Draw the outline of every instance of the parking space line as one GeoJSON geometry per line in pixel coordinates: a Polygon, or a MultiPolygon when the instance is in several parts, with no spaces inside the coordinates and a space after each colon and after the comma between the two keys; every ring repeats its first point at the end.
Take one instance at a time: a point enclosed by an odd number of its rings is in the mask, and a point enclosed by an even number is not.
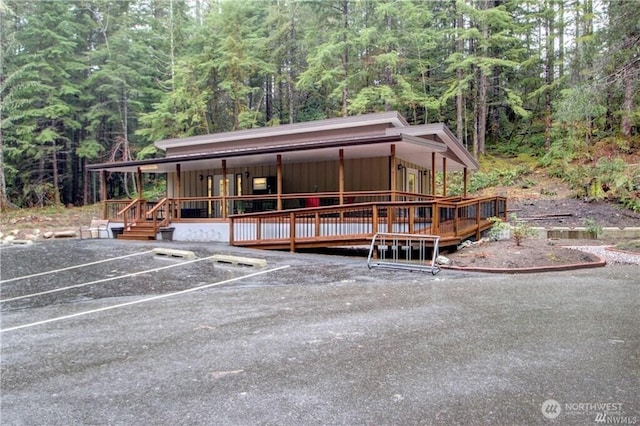
{"type": "Polygon", "coordinates": [[[37,273],[5,280],[0,280],[0,284],[2,284],[25,279],[46,275],[84,267],[126,258],[140,255],[147,254],[152,252],[152,250],[142,252],[111,258],[101,260],[73,266],[57,269],[55,270],[37,273]]]}
{"type": "Polygon", "coordinates": [[[153,301],[189,293],[245,279],[285,269],[290,267],[290,265],[285,265],[279,267],[257,272],[243,276],[229,279],[214,283],[207,284],[189,289],[142,299],[124,303],[81,312],[73,314],[36,322],[7,328],[0,329],[0,333],[17,330],[60,321],[101,312],[153,301]]]}
{"type": "Polygon", "coordinates": [[[3,303],[17,300],[54,293],[95,284],[141,275],[190,264],[213,258],[215,256],[208,256],[210,257],[201,258],[151,269],[122,275],[118,276],[101,279],[79,284],[72,285],[31,294],[24,295],[6,299],[1,299],[0,303],[3,303]]]}

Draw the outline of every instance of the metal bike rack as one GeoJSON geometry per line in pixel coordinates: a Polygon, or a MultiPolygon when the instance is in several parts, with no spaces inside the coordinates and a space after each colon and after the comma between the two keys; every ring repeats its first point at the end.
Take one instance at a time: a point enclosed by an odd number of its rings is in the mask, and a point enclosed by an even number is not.
{"type": "Polygon", "coordinates": [[[394,269],[401,269],[430,272],[435,276],[440,270],[436,263],[439,250],[439,236],[433,235],[390,233],[378,233],[373,236],[367,261],[368,268],[371,269],[376,267],[394,269]],[[429,251],[432,251],[431,259],[427,259],[429,251]]]}

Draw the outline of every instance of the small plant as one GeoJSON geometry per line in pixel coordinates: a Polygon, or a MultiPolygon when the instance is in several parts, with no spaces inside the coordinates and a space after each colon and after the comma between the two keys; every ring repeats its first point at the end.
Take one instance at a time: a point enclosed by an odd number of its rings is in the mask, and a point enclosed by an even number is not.
{"type": "Polygon", "coordinates": [[[588,232],[595,238],[597,238],[603,231],[603,227],[597,223],[594,219],[590,218],[588,218],[583,221],[588,232]]]}
{"type": "Polygon", "coordinates": [[[492,217],[487,220],[492,221],[493,225],[486,235],[490,241],[497,241],[501,240],[508,239],[510,235],[511,227],[508,222],[504,222],[501,218],[496,217],[492,217]]]}
{"type": "Polygon", "coordinates": [[[530,226],[526,221],[518,220],[516,214],[511,214],[509,218],[511,222],[511,233],[512,237],[516,243],[516,246],[520,246],[523,240],[537,235],[537,231],[530,226]]]}

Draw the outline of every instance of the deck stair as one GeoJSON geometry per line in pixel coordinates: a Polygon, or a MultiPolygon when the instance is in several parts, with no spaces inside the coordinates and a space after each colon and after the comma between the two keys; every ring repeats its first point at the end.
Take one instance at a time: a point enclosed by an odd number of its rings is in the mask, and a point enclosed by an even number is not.
{"type": "Polygon", "coordinates": [[[118,239],[133,240],[156,240],[157,232],[156,227],[153,221],[147,221],[141,220],[133,223],[124,229],[122,234],[118,236],[118,239]]]}

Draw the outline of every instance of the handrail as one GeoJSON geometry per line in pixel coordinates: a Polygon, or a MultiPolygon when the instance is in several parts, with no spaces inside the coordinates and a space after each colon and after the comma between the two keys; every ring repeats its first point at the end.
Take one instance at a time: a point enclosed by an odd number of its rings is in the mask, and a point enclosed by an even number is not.
{"type": "Polygon", "coordinates": [[[146,213],[147,215],[148,216],[157,212],[163,204],[167,202],[169,199],[170,198],[166,197],[157,202],[157,203],[153,208],[146,213]]]}
{"type": "Polygon", "coordinates": [[[117,213],[118,216],[122,215],[127,211],[134,207],[140,200],[141,199],[134,199],[125,207],[117,213]]]}
{"type": "Polygon", "coordinates": [[[166,197],[158,202],[153,208],[146,213],[147,220],[151,215],[154,233],[158,234],[157,233],[161,227],[168,225],[169,221],[169,211],[170,199],[166,197]],[[164,207],[165,215],[159,223],[158,219],[158,214],[162,209],[164,207]]]}
{"type": "Polygon", "coordinates": [[[127,229],[129,225],[128,224],[128,212],[134,208],[135,207],[140,205],[142,201],[142,200],[138,198],[133,200],[132,200],[127,206],[117,213],[118,215],[123,217],[123,224],[125,229],[127,229]]]}

